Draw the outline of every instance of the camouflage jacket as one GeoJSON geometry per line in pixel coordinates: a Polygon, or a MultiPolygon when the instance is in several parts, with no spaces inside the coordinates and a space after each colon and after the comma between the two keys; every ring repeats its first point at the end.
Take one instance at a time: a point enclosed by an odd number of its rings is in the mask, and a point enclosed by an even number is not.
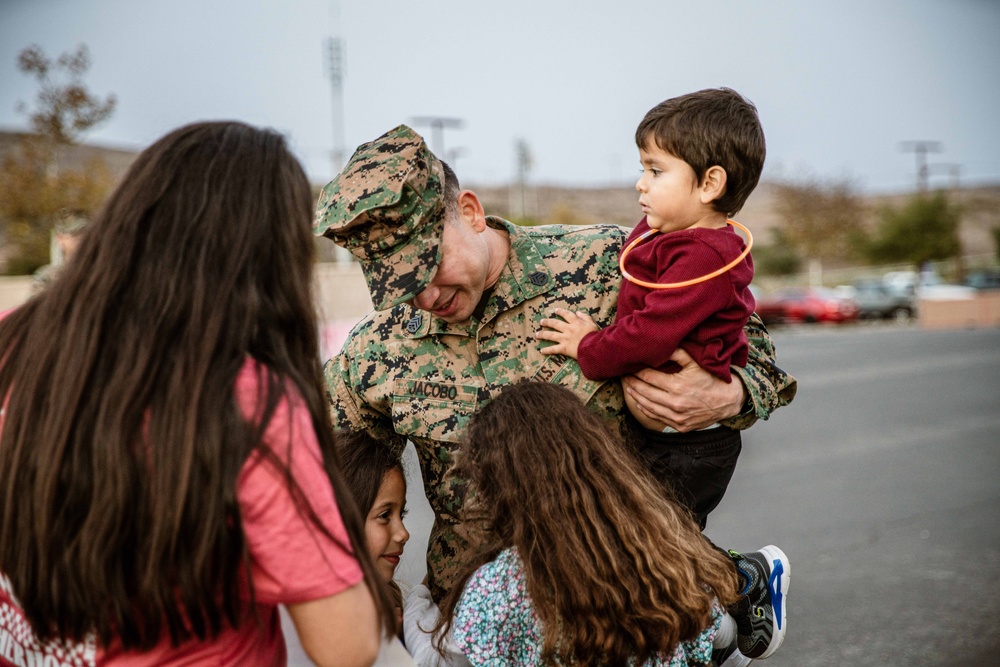
{"type": "MultiPolygon", "coordinates": [[[[466,501],[465,484],[450,471],[468,421],[502,386],[530,378],[563,384],[611,420],[619,418],[625,408],[619,381],[595,382],[585,378],[576,361],[560,355],[544,356],[534,335],[541,319],[558,307],[588,312],[601,327],[613,323],[620,280],[618,256],[630,230],[615,226],[545,226],[525,229],[491,216],[488,223],[509,233],[511,247],[508,262],[489,297],[481,318],[453,325],[407,305],[369,314],[353,329],[340,353],[326,364],[325,374],[333,423],[337,428],[363,429],[401,449],[409,438],[414,444],[420,460],[425,491],[436,518],[428,546],[428,571],[435,600],[451,585],[463,563],[455,556],[476,540],[474,527],[462,524],[460,510],[466,501]]],[[[742,429],[793,399],[796,381],[774,365],[774,344],[755,315],[746,328],[751,350],[748,367],[733,369],[745,384],[752,409],[724,423],[742,429]]]]}
{"type": "Polygon", "coordinates": [[[31,295],[33,296],[43,291],[53,283],[64,265],[51,264],[47,264],[38,268],[34,273],[32,277],[31,290],[31,295]]]}

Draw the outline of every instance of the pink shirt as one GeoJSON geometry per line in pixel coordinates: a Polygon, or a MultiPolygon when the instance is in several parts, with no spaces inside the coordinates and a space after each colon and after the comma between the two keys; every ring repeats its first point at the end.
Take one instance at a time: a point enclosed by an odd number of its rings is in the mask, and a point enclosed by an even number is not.
{"type": "MultiPolygon", "coordinates": [[[[115,644],[103,650],[88,642],[73,644],[51,641],[42,646],[32,634],[6,578],[0,573],[0,666],[43,664],[47,667],[89,665],[137,667],[147,665],[285,665],[287,656],[276,605],[320,599],[343,591],[363,580],[362,570],[351,553],[323,535],[298,514],[282,476],[255,454],[243,465],[237,488],[245,537],[251,560],[250,576],[253,580],[259,626],[250,620],[236,629],[226,628],[214,641],[188,643],[173,648],[167,635],[148,653],[123,652],[115,644]]],[[[308,410],[297,393],[293,392],[291,398],[279,404],[265,434],[265,444],[289,465],[298,486],[326,528],[344,545],[349,541],[334,499],[332,488],[322,464],[322,459],[308,410]]],[[[258,384],[256,362],[247,361],[236,380],[236,394],[247,417],[256,411],[258,384]]]]}

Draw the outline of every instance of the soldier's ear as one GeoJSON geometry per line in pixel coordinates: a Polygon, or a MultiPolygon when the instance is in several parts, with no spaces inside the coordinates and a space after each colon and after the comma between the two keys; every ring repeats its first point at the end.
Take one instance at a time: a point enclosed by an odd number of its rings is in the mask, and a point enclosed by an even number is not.
{"type": "Polygon", "coordinates": [[[458,209],[460,217],[465,223],[470,225],[475,231],[480,232],[484,231],[486,227],[485,214],[484,209],[477,195],[472,190],[462,190],[458,197],[458,209]]]}

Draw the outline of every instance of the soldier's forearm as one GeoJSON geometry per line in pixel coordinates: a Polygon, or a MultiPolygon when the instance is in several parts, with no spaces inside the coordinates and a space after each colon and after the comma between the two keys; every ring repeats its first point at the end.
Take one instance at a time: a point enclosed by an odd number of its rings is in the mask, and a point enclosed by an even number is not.
{"type": "Polygon", "coordinates": [[[797,380],[775,364],[776,355],[773,341],[760,319],[754,313],[746,327],[746,331],[749,345],[749,358],[746,368],[733,367],[734,373],[742,383],[746,393],[742,411],[734,417],[724,422],[729,427],[740,429],[746,429],[759,419],[767,419],[773,411],[791,402],[797,390],[797,380]]]}

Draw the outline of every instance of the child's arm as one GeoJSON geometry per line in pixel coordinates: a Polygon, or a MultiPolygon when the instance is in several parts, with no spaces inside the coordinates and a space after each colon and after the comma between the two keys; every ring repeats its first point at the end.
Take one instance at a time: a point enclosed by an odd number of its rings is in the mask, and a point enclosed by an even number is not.
{"type": "Polygon", "coordinates": [[[701,284],[681,289],[652,291],[646,298],[642,308],[616,320],[614,324],[600,330],[586,314],[558,308],[554,313],[563,319],[547,318],[539,322],[544,328],[535,335],[541,340],[555,341],[556,345],[543,348],[543,354],[565,354],[577,359],[587,379],[604,380],[635,373],[645,368],[659,368],[666,364],[685,338],[699,325],[714,314],[730,305],[731,289],[728,277],[724,275],[701,284]]]}
{"type": "Polygon", "coordinates": [[[439,609],[432,599],[429,589],[423,584],[417,584],[404,601],[403,622],[405,645],[416,664],[420,667],[459,667],[471,665],[455,644],[451,635],[446,636],[442,642],[443,654],[437,650],[435,637],[432,633],[440,618],[439,609]]]}
{"type": "MultiPolygon", "coordinates": [[[[546,319],[539,324],[556,332],[542,330],[537,335],[540,339],[555,341],[558,345],[541,349],[545,354],[566,354],[577,359],[585,376],[592,380],[606,380],[635,373],[645,368],[659,368],[665,365],[684,339],[720,312],[744,307],[736,302],[735,273],[731,271],[708,280],[685,287],[673,289],[650,289],[643,296],[640,307],[629,312],[619,310],[615,323],[600,330],[589,321],[581,321],[580,315],[564,310],[555,312],[564,320],[546,319]]],[[[680,235],[658,241],[655,248],[656,265],[656,283],[670,283],[708,274],[725,262],[723,252],[713,244],[695,236],[680,235]]],[[[730,318],[710,326],[740,328],[745,321],[739,322],[730,318]]],[[[751,279],[744,266],[735,269],[740,281],[751,279]]],[[[713,337],[715,332],[704,331],[713,337]]]]}
{"type": "Polygon", "coordinates": [[[542,348],[541,352],[547,355],[562,354],[577,360],[579,344],[587,334],[600,331],[599,327],[587,313],[580,311],[571,311],[558,307],[553,313],[563,319],[547,318],[541,320],[540,325],[544,328],[536,332],[536,339],[552,341],[556,344],[542,348]]]}

